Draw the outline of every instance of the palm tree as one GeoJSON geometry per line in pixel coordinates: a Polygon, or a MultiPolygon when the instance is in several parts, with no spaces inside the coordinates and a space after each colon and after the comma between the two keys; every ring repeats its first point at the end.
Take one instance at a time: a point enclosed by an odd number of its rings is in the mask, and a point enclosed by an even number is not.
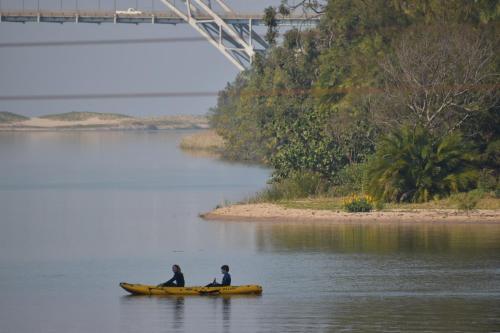
{"type": "Polygon", "coordinates": [[[473,162],[477,159],[478,153],[458,132],[442,138],[435,138],[425,129],[420,127],[414,128],[406,127],[389,134],[382,138],[378,145],[376,152],[369,162],[367,170],[368,182],[368,190],[377,200],[392,201],[398,201],[423,202],[428,201],[436,196],[444,196],[454,192],[464,190],[474,184],[477,173],[473,166],[473,162]]]}

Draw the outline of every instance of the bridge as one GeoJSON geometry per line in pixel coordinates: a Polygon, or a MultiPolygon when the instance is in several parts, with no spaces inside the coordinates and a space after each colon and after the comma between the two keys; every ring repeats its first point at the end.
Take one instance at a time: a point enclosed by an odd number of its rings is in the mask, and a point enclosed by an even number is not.
{"type": "MultiPolygon", "coordinates": [[[[0,7],[0,22],[25,23],[85,23],[102,24],[106,23],[117,24],[188,24],[218,50],[241,71],[249,68],[256,53],[265,53],[269,46],[265,39],[253,28],[257,26],[264,26],[263,14],[246,14],[236,13],[222,0],[159,0],[166,10],[155,10],[155,0],[152,0],[151,5],[146,11],[138,8],[119,9],[117,0],[113,0],[113,5],[111,9],[101,10],[101,1],[98,2],[99,8],[95,10],[79,10],[78,1],[74,2],[75,8],[69,10],[64,8],[61,0],[59,10],[51,10],[41,9],[40,0],[36,0],[36,8],[25,8],[23,0],[22,10],[5,10],[0,7]]],[[[317,16],[291,14],[287,16],[278,16],[276,20],[277,26],[293,26],[308,27],[317,25],[320,21],[317,16]]]]}

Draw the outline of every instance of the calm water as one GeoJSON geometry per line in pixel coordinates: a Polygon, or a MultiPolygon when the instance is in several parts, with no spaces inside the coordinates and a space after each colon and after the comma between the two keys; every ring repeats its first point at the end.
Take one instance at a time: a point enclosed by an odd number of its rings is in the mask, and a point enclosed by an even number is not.
{"type": "Polygon", "coordinates": [[[241,200],[264,186],[269,171],[261,168],[230,164],[207,158],[187,155],[176,148],[182,132],[88,132],[84,133],[0,133],[0,332],[312,332],[429,331],[500,332],[500,225],[346,226],[315,224],[226,223],[201,221],[196,215],[228,200],[241,200]],[[118,286],[119,281],[157,283],[170,279],[170,265],[174,263],[181,264],[188,284],[205,284],[218,277],[220,264],[230,264],[234,284],[261,283],[265,289],[261,297],[129,297],[118,286]]]}

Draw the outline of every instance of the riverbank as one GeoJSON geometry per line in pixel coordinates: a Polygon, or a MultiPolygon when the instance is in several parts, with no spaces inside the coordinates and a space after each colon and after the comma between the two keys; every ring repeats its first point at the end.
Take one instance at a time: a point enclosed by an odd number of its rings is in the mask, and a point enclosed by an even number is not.
{"type": "Polygon", "coordinates": [[[298,202],[271,203],[237,204],[225,207],[221,207],[200,216],[207,220],[236,221],[256,221],[279,222],[307,222],[352,223],[483,223],[500,224],[500,209],[478,209],[467,212],[448,208],[411,208],[413,207],[387,209],[365,213],[350,213],[337,209],[324,209],[296,208],[304,205],[298,202]]]}

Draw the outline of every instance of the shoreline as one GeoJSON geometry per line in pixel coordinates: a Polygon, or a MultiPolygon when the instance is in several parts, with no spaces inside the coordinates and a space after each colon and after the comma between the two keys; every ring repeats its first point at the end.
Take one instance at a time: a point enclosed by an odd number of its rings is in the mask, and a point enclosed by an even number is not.
{"type": "Polygon", "coordinates": [[[178,127],[174,126],[170,127],[165,127],[149,128],[145,126],[131,127],[93,127],[77,126],[75,127],[59,127],[49,128],[25,127],[13,128],[0,127],[0,133],[17,132],[83,132],[87,131],[92,132],[117,132],[140,131],[161,131],[178,130],[182,131],[197,130],[203,131],[207,128],[194,126],[192,127],[178,127]]]}
{"type": "Polygon", "coordinates": [[[208,120],[203,116],[176,115],[172,116],[142,117],[119,116],[112,114],[96,114],[92,113],[89,115],[85,114],[78,119],[79,113],[70,113],[61,115],[54,115],[49,118],[36,117],[15,121],[0,123],[0,132],[20,132],[31,131],[35,132],[46,131],[120,131],[147,130],[174,130],[178,129],[193,130],[198,129],[203,130],[209,128],[208,120]]]}
{"type": "Polygon", "coordinates": [[[339,211],[290,208],[283,207],[276,204],[262,203],[264,204],[238,204],[220,208],[211,211],[200,215],[201,218],[211,221],[256,222],[273,222],[286,223],[309,222],[319,222],[335,224],[357,224],[361,223],[378,224],[386,223],[403,224],[438,223],[443,224],[452,223],[475,224],[500,224],[500,210],[475,210],[468,213],[454,209],[424,209],[402,210],[393,210],[375,211],[367,213],[348,213],[344,211],[339,211]]]}

